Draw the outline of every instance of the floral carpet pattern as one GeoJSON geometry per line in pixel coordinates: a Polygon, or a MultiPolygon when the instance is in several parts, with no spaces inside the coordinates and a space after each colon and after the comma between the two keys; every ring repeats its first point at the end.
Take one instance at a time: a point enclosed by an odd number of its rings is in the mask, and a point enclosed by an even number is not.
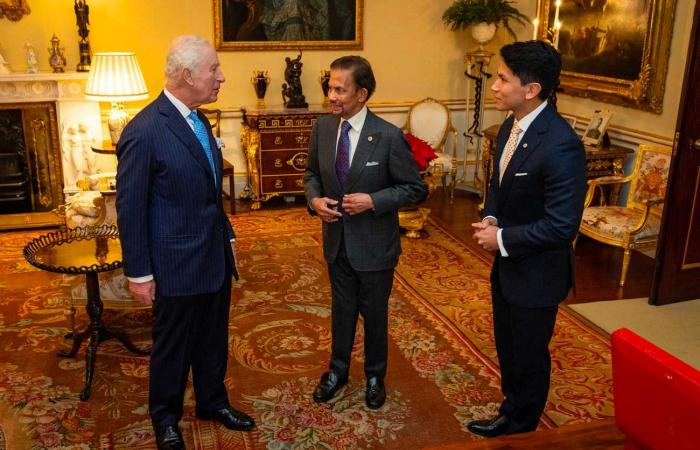
{"type": "MultiPolygon", "coordinates": [[[[466,422],[495,414],[500,402],[499,376],[492,333],[489,282],[490,261],[485,261],[432,221],[422,239],[401,241],[404,249],[390,300],[388,398],[384,407],[373,412],[364,405],[363,330],[358,327],[349,384],[328,404],[317,405],[311,398],[313,387],[326,366],[330,347],[330,289],[322,253],[320,223],[300,208],[282,210],[249,212],[231,217],[236,231],[241,280],[234,288],[229,337],[230,358],[226,382],[232,404],[254,416],[259,426],[251,433],[234,433],[214,423],[194,418],[195,399],[190,385],[186,392],[184,415],[180,425],[189,449],[331,449],[386,448],[409,449],[477,439],[466,431],[466,422]]],[[[24,262],[21,251],[28,240],[46,231],[5,232],[0,237],[0,449],[154,449],[155,444],[147,410],[148,358],[132,354],[114,340],[99,345],[92,396],[86,403],[77,399],[84,380],[85,344],[75,359],[57,357],[57,352],[69,344],[63,337],[69,332],[66,316],[71,280],[64,276],[41,271],[24,262]]],[[[549,401],[540,426],[544,428],[612,417],[610,344],[561,307],[552,345],[553,371],[549,401]]],[[[149,310],[123,311],[105,310],[104,322],[126,329],[137,346],[148,347],[151,315],[149,310]]],[[[77,327],[85,326],[85,312],[79,311],[77,327]]]]}

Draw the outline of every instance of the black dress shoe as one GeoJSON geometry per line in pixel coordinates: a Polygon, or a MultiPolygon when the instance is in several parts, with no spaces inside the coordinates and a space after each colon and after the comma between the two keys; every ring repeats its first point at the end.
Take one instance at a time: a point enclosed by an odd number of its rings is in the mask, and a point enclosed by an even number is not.
{"type": "Polygon", "coordinates": [[[196,417],[203,420],[214,420],[224,425],[227,429],[239,431],[247,431],[252,430],[255,426],[255,421],[248,415],[230,406],[216,411],[208,411],[196,410],[195,413],[196,417]]]}
{"type": "Polygon", "coordinates": [[[342,388],[347,382],[347,377],[341,379],[334,371],[330,371],[323,374],[313,393],[313,398],[316,403],[321,403],[326,402],[332,399],[340,388],[342,388]]]}
{"type": "Polygon", "coordinates": [[[370,377],[367,381],[366,390],[366,394],[365,398],[367,407],[371,409],[377,409],[381,407],[385,403],[386,397],[386,392],[385,387],[383,381],[378,377],[370,377]]]}
{"type": "Polygon", "coordinates": [[[184,440],[180,431],[177,425],[169,425],[165,426],[154,426],[154,429],[156,437],[156,442],[158,450],[185,450],[184,440]]]}
{"type": "Polygon", "coordinates": [[[479,420],[470,422],[467,427],[470,432],[485,437],[496,437],[505,434],[509,425],[509,420],[507,416],[500,415],[490,420],[479,420]]]}

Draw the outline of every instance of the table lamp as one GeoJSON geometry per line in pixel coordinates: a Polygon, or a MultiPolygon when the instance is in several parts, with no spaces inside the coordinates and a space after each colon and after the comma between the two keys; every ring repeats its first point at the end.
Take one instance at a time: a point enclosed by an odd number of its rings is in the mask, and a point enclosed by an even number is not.
{"type": "Polygon", "coordinates": [[[130,119],[124,110],[122,102],[148,99],[148,91],[134,52],[103,52],[95,53],[90,72],[88,76],[85,93],[87,99],[99,101],[111,102],[111,110],[108,120],[108,126],[112,143],[116,145],[123,129],[130,119]]]}

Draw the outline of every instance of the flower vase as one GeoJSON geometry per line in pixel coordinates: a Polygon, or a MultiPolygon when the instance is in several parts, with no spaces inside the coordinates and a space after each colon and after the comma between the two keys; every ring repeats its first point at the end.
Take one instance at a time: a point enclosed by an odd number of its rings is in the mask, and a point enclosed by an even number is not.
{"type": "Polygon", "coordinates": [[[482,22],[471,27],[471,33],[472,37],[479,45],[479,50],[484,52],[484,45],[491,41],[495,34],[497,28],[495,23],[490,23],[482,22]]]}

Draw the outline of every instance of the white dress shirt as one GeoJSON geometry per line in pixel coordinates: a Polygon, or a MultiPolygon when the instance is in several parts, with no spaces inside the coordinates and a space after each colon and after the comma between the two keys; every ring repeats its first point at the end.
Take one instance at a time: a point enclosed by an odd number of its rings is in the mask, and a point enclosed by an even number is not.
{"type": "MultiPolygon", "coordinates": [[[[365,105],[361,110],[349,119],[347,119],[351,127],[348,132],[350,142],[349,157],[349,165],[351,165],[361,132],[365,122],[368,110],[365,105]]],[[[337,151],[337,144],[339,140],[343,122],[346,120],[341,118],[338,129],[336,143],[336,153],[337,151]]]]}
{"type": "MultiPolygon", "coordinates": [[[[518,127],[522,130],[518,137],[516,145],[516,149],[520,144],[528,128],[536,118],[547,106],[548,102],[546,100],[536,108],[518,121],[518,127]]],[[[507,257],[509,256],[503,243],[502,236],[502,228],[499,228],[497,232],[497,240],[501,257],[507,257]]],[[[491,218],[497,223],[497,218],[492,216],[488,216],[483,219],[485,220],[491,218]]],[[[499,160],[499,167],[505,153],[503,151],[501,155],[501,160],[499,160]]]]}

